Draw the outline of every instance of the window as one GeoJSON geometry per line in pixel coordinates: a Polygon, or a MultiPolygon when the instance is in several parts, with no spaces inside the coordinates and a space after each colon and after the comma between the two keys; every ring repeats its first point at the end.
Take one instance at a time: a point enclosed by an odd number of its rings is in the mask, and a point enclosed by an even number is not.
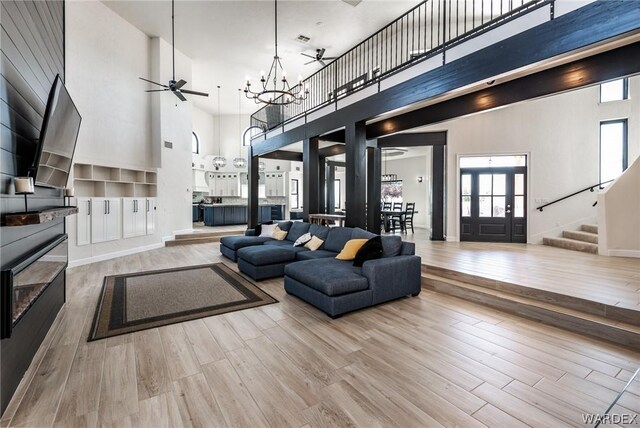
{"type": "Polygon", "coordinates": [[[386,202],[390,203],[397,202],[403,202],[403,180],[394,180],[392,181],[381,182],[381,196],[382,202],[386,202]]]}
{"type": "Polygon", "coordinates": [[[192,153],[197,154],[199,154],[200,149],[200,145],[199,138],[195,131],[193,131],[192,134],[192,153]]]}
{"type": "Polygon", "coordinates": [[[600,123],[600,182],[605,182],[617,178],[627,167],[627,119],[606,121],[600,123]]]}
{"type": "Polygon", "coordinates": [[[293,209],[298,209],[299,207],[299,197],[298,188],[299,180],[297,179],[291,179],[290,186],[290,208],[293,209]]]}
{"type": "Polygon", "coordinates": [[[340,179],[335,179],[334,182],[334,196],[335,200],[334,204],[334,208],[339,209],[340,207],[341,198],[340,189],[340,179]]]}
{"type": "Polygon", "coordinates": [[[607,102],[628,99],[628,79],[626,78],[620,79],[600,84],[600,103],[607,102]]]}

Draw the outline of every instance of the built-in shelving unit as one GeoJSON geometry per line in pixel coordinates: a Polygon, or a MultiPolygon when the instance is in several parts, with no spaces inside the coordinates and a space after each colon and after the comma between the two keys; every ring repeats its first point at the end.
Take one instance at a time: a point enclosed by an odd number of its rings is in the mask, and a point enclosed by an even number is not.
{"type": "Polygon", "coordinates": [[[157,172],[155,171],[113,167],[98,165],[77,163],[74,166],[74,188],[78,197],[157,197],[157,172]]]}

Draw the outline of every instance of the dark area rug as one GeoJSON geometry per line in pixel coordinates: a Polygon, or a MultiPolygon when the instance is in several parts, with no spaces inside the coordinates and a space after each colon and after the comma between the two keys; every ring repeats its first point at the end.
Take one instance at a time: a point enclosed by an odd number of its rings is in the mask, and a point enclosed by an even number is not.
{"type": "Polygon", "coordinates": [[[254,284],[222,263],[208,265],[194,266],[105,277],[89,338],[90,341],[199,318],[275,303],[278,301],[261,290],[254,284]]]}

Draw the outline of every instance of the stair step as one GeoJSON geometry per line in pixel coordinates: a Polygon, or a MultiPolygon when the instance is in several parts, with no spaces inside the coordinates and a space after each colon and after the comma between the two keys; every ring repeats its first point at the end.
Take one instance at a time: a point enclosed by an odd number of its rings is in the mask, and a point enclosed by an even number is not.
{"type": "Polygon", "coordinates": [[[592,336],[640,350],[640,326],[620,322],[586,312],[568,308],[548,302],[543,302],[530,298],[450,279],[422,273],[422,285],[426,288],[438,292],[467,300],[520,316],[571,331],[592,336]]]}
{"type": "Polygon", "coordinates": [[[175,240],[188,239],[192,239],[195,237],[199,238],[210,237],[219,237],[235,235],[240,235],[244,233],[244,229],[242,230],[229,231],[207,232],[195,232],[175,235],[175,240]]]}
{"type": "Polygon", "coordinates": [[[165,246],[167,247],[185,245],[200,244],[211,243],[215,243],[220,242],[221,237],[195,237],[188,239],[186,238],[170,240],[165,241],[165,246]]]}
{"type": "Polygon", "coordinates": [[[562,237],[580,241],[596,244],[598,244],[598,234],[596,233],[581,231],[563,231],[562,237]]]}
{"type": "Polygon", "coordinates": [[[584,224],[582,225],[581,226],[581,230],[586,232],[598,234],[598,225],[594,224],[584,224]]]}
{"type": "Polygon", "coordinates": [[[543,244],[560,248],[594,254],[598,254],[598,245],[596,244],[586,242],[573,239],[564,238],[558,237],[553,237],[549,238],[543,238],[543,244]]]}

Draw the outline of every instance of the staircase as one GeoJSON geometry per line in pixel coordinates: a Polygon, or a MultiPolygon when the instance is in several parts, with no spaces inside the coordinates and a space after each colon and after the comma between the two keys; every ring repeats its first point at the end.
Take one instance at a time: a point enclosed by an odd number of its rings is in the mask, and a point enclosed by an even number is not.
{"type": "Polygon", "coordinates": [[[219,242],[221,237],[226,236],[243,234],[245,230],[228,230],[230,231],[208,232],[196,232],[184,234],[177,234],[174,239],[165,241],[165,246],[167,247],[185,245],[199,244],[214,243],[219,242]]]}
{"type": "Polygon", "coordinates": [[[560,248],[594,254],[598,254],[598,225],[582,224],[580,230],[574,231],[562,231],[562,237],[557,237],[543,238],[543,244],[560,248]]]}
{"type": "Polygon", "coordinates": [[[434,266],[422,264],[422,286],[430,290],[449,295],[567,330],[595,337],[636,349],[640,349],[640,312],[633,310],[531,287],[478,276],[434,266]]]}

